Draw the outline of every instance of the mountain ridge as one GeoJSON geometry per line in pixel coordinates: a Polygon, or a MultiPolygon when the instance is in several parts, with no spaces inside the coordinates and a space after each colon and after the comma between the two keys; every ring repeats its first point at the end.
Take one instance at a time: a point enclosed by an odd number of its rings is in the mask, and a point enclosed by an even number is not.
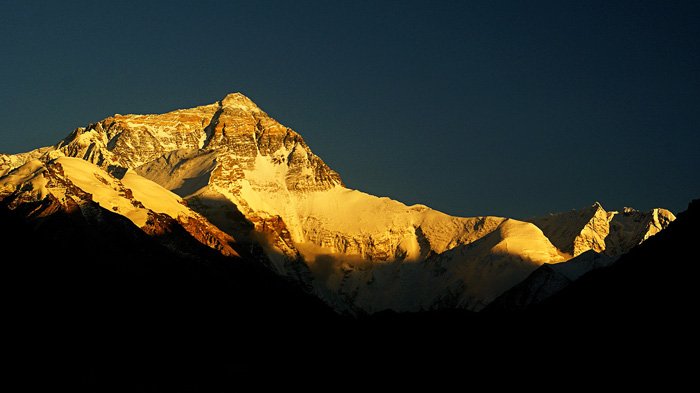
{"type": "Polygon", "coordinates": [[[233,93],[212,104],[151,115],[115,115],[76,130],[56,145],[13,156],[0,155],[0,173],[10,177],[17,166],[35,158],[50,163],[72,156],[100,167],[121,183],[133,178],[137,195],[144,185],[158,184],[158,193],[173,192],[207,221],[211,228],[229,236],[227,243],[239,249],[261,248],[267,266],[279,274],[294,278],[341,312],[372,313],[384,310],[415,311],[452,307],[480,310],[544,264],[561,263],[587,252],[623,252],[667,226],[675,217],[663,209],[652,210],[654,228],[614,219],[619,214],[605,211],[598,202],[588,209],[524,221],[497,217],[454,217],[421,205],[408,206],[385,197],[377,197],[346,187],[338,174],[313,153],[300,134],[280,124],[241,93],[233,93]],[[608,239],[612,229],[617,237],[608,239]]]}

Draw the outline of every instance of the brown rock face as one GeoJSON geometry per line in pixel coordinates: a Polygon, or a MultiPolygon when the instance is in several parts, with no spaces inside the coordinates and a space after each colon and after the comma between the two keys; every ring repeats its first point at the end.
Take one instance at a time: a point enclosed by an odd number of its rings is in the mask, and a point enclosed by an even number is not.
{"type": "Polygon", "coordinates": [[[342,183],[338,174],[330,169],[320,158],[313,154],[300,135],[271,118],[246,97],[238,93],[227,95],[218,105],[218,108],[205,132],[207,138],[202,148],[219,150],[217,160],[219,166],[212,176],[212,180],[220,185],[244,178],[243,171],[254,170],[257,156],[269,157],[272,162],[286,167],[286,189],[297,191],[308,191],[323,190],[342,183]]]}
{"type": "Polygon", "coordinates": [[[179,150],[217,151],[217,160],[219,164],[214,177],[226,182],[242,179],[244,170],[252,170],[257,156],[271,157],[276,162],[287,166],[287,189],[301,191],[322,190],[341,183],[339,175],[333,171],[318,157],[313,154],[300,135],[277,122],[256,106],[250,99],[239,93],[232,93],[217,103],[189,109],[179,110],[160,115],[115,115],[85,128],[78,128],[55,148],[66,156],[82,158],[108,169],[125,168],[135,169],[159,159],[168,153],[179,150]]]}
{"type": "Polygon", "coordinates": [[[184,230],[186,232],[200,243],[218,251],[225,256],[237,257],[240,255],[229,245],[234,243],[234,239],[230,236],[217,229],[217,228],[202,221],[193,219],[185,220],[177,220],[165,214],[150,212],[145,226],[140,229],[150,235],[159,238],[161,242],[174,251],[178,252],[182,252],[182,246],[177,243],[182,236],[182,234],[178,232],[184,230]]]}
{"type": "Polygon", "coordinates": [[[112,166],[132,169],[151,161],[170,151],[181,149],[196,149],[200,147],[204,138],[204,131],[217,110],[216,104],[189,109],[176,111],[160,115],[115,115],[98,122],[76,130],[55,147],[66,156],[82,158],[105,168],[112,166]]]}
{"type": "Polygon", "coordinates": [[[236,242],[233,237],[220,230],[214,226],[200,220],[193,220],[189,220],[180,222],[184,229],[197,240],[201,243],[206,245],[211,248],[216,250],[226,256],[238,256],[238,253],[230,246],[236,242]]]}

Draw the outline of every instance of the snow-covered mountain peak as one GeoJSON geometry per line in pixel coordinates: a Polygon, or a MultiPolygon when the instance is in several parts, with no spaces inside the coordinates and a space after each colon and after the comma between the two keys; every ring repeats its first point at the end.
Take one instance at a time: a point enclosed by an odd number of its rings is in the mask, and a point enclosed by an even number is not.
{"type": "Polygon", "coordinates": [[[48,179],[43,172],[64,173],[80,194],[104,208],[125,215],[140,227],[155,213],[170,216],[211,246],[224,248],[220,232],[260,254],[265,263],[279,273],[296,278],[339,309],[373,312],[388,309],[411,311],[449,306],[479,309],[544,263],[559,263],[590,250],[613,253],[638,243],[669,224],[673,215],[657,209],[650,214],[608,212],[597,202],[590,207],[525,222],[498,217],[453,217],[423,205],[407,206],[400,202],[346,188],[338,174],[330,168],[308,146],[300,134],[276,121],[242,93],[233,93],[214,103],[160,114],[116,115],[76,130],[56,145],[17,155],[0,155],[0,176],[10,173],[0,181],[0,192],[20,192],[33,199],[45,197],[47,193],[61,193],[61,187],[47,187],[45,183],[60,183],[62,178],[48,179]],[[28,166],[9,172],[28,162],[28,166]]]}
{"type": "Polygon", "coordinates": [[[236,92],[228,94],[220,101],[220,105],[225,108],[237,108],[245,111],[252,112],[261,112],[260,108],[251,100],[240,92],[236,92]]]}
{"type": "Polygon", "coordinates": [[[596,202],[590,207],[578,210],[554,214],[529,220],[542,229],[546,236],[562,251],[574,257],[591,250],[609,255],[617,255],[628,250],[667,226],[675,217],[670,211],[663,209],[653,209],[648,212],[641,212],[629,207],[623,209],[621,213],[617,211],[606,211],[600,203],[596,202]]]}

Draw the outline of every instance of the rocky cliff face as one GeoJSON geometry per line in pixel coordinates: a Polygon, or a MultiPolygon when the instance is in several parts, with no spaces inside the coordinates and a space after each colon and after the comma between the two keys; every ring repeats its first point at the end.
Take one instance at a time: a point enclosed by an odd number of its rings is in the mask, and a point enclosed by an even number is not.
{"type": "MultiPolygon", "coordinates": [[[[280,274],[294,277],[340,310],[371,312],[389,309],[408,311],[446,307],[460,307],[478,310],[545,263],[559,263],[590,250],[598,252],[623,249],[667,225],[673,216],[660,211],[651,219],[613,215],[597,204],[591,208],[524,222],[497,217],[455,218],[421,205],[411,206],[344,187],[340,176],[315,155],[299,134],[277,122],[241,93],[234,93],[213,104],[156,115],[116,115],[75,131],[57,145],[21,155],[0,156],[0,170],[6,171],[32,159],[54,162],[64,156],[80,158],[98,166],[121,180],[109,180],[123,183],[139,200],[140,192],[146,208],[154,209],[156,199],[147,197],[152,187],[138,179],[149,179],[177,195],[205,219],[181,223],[202,241],[225,252],[225,244],[235,237],[237,245],[254,254],[265,255],[264,262],[280,274]]],[[[172,204],[165,213],[179,217],[179,210],[172,204]]]]}

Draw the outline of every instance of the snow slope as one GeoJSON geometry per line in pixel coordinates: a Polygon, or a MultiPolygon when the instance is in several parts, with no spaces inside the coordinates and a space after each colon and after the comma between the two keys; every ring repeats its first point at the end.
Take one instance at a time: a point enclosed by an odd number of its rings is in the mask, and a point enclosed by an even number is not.
{"type": "Polygon", "coordinates": [[[372,312],[388,309],[399,311],[412,311],[456,307],[479,310],[503,292],[526,277],[539,266],[546,262],[552,263],[564,260],[556,248],[543,236],[541,231],[532,224],[509,219],[501,222],[493,231],[469,244],[461,244],[439,254],[433,254],[425,259],[410,262],[396,261],[380,263],[373,263],[359,257],[349,258],[336,253],[316,254],[310,264],[315,276],[323,280],[323,288],[332,293],[338,294],[362,310],[372,312]]]}
{"type": "Polygon", "coordinates": [[[40,200],[46,197],[49,192],[46,186],[48,182],[44,175],[45,167],[41,161],[35,160],[30,160],[18,168],[12,171],[5,176],[0,178],[0,195],[12,193],[18,191],[27,194],[34,200],[40,200]]]}
{"type": "Polygon", "coordinates": [[[129,169],[121,180],[122,184],[130,189],[135,199],[141,202],[146,208],[159,213],[163,213],[175,218],[180,218],[195,217],[194,212],[189,209],[181,198],[175,194],[165,189],[156,183],[140,176],[133,171],[129,169]]]}
{"type": "Polygon", "coordinates": [[[119,181],[98,167],[80,159],[63,157],[56,160],[56,163],[61,166],[66,177],[68,179],[79,188],[92,196],[92,200],[104,208],[115,212],[126,217],[139,227],[145,226],[148,219],[148,214],[149,210],[141,203],[130,195],[130,191],[119,181]]]}
{"type": "Polygon", "coordinates": [[[28,203],[41,202],[49,199],[68,210],[75,206],[79,207],[83,214],[91,214],[91,209],[82,207],[95,203],[105,209],[126,217],[138,227],[149,233],[156,233],[169,230],[166,217],[178,223],[199,241],[228,255],[236,255],[230,244],[234,242],[233,238],[225,234],[209,223],[200,215],[189,209],[181,198],[153,182],[142,177],[131,171],[127,172],[121,181],[90,162],[78,158],[60,157],[46,163],[36,160],[32,160],[13,170],[5,176],[0,178],[0,200],[9,197],[15,207],[28,203]]]}

